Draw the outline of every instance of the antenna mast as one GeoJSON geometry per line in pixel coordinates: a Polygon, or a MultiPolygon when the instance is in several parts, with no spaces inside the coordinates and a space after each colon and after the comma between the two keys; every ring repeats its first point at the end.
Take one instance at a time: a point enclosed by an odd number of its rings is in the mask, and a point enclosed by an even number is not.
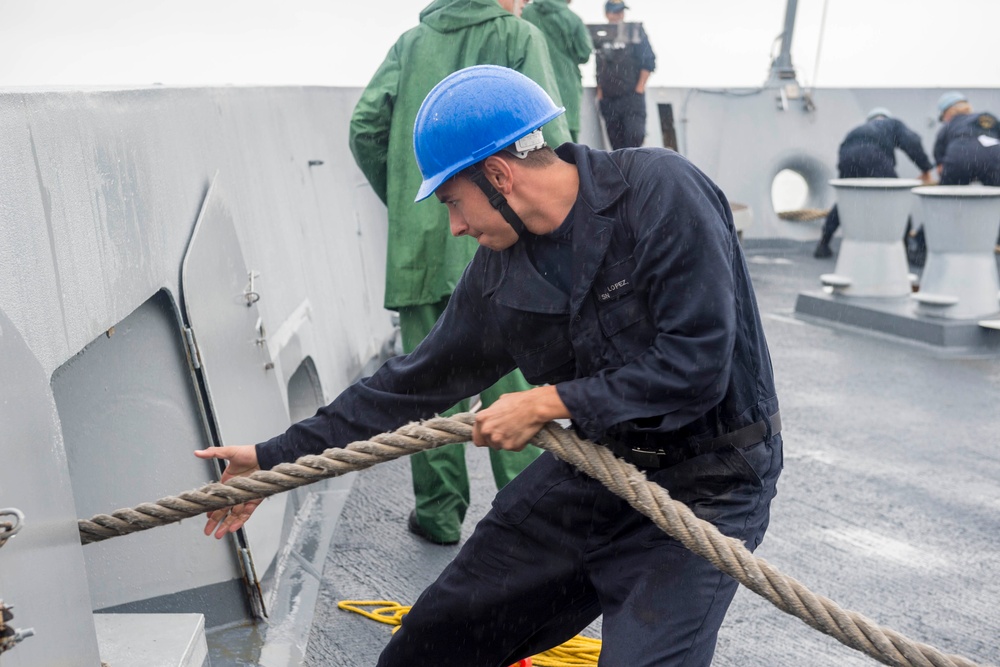
{"type": "Polygon", "coordinates": [[[788,0],[786,6],[784,29],[782,34],[780,51],[777,57],[772,61],[768,81],[768,86],[783,85],[787,82],[796,82],[796,73],[792,63],[790,53],[797,7],[797,0],[788,0]]]}

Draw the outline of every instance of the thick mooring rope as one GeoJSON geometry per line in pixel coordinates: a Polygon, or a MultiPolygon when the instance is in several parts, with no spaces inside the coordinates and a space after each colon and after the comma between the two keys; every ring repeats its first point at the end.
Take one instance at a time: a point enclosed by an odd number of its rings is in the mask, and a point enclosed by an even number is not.
{"type": "Polygon", "coordinates": [[[450,418],[436,418],[406,425],[391,433],[380,434],[369,440],[350,443],[344,448],[328,449],[320,455],[303,456],[293,463],[283,463],[267,471],[257,471],[248,476],[231,478],[226,483],[216,482],[176,496],[170,496],[129,509],[120,509],[108,514],[95,515],[89,520],[78,520],[82,543],[87,544],[168,524],[218,509],[273,495],[318,481],[335,477],[407,455],[449,444],[470,441],[473,416],[467,412],[450,418]]]}
{"type": "MultiPolygon", "coordinates": [[[[815,594],[753,554],[738,540],[722,535],[715,526],[696,517],[686,505],[671,498],[665,489],[651,482],[634,466],[615,457],[607,448],[582,440],[556,424],[547,425],[531,441],[600,481],[693,552],[712,562],[716,567],[782,610],[841,642],[885,664],[906,667],[977,667],[976,663],[960,656],[948,655],[931,646],[915,642],[854,612],[844,610],[830,600],[815,594]]],[[[170,523],[225,507],[264,497],[421,451],[453,443],[470,441],[474,414],[464,413],[448,418],[435,418],[338,449],[328,449],[321,455],[312,455],[247,476],[230,479],[226,484],[216,483],[172,497],[80,521],[81,541],[85,544],[170,523]]]]}

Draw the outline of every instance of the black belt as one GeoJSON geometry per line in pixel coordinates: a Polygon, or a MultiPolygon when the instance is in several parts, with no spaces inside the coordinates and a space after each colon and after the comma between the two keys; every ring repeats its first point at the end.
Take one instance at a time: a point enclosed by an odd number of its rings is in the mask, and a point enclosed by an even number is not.
{"type": "Polygon", "coordinates": [[[770,432],[772,436],[780,432],[781,428],[780,413],[778,411],[767,420],[760,420],[749,425],[714,438],[703,440],[689,440],[667,450],[662,448],[655,450],[631,447],[617,440],[605,439],[605,444],[609,446],[616,455],[639,467],[650,468],[663,468],[675,465],[684,460],[698,456],[729,446],[741,449],[763,441],[768,436],[768,420],[770,424],[770,432]]]}

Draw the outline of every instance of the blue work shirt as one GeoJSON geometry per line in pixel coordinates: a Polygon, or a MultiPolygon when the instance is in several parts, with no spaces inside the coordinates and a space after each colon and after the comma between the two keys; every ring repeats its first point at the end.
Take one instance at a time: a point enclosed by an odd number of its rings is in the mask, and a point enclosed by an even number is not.
{"type": "Polygon", "coordinates": [[[932,170],[932,165],[922,146],[920,137],[899,120],[894,118],[876,117],[850,131],[840,146],[838,157],[838,169],[843,177],[863,177],[877,174],[884,177],[895,176],[895,149],[901,149],[917,166],[922,173],[932,170]],[[858,168],[859,165],[871,165],[866,168],[858,168]],[[851,172],[861,172],[857,176],[851,172]]]}
{"type": "Polygon", "coordinates": [[[433,329],[411,354],[390,359],[372,376],[355,383],[315,416],[292,426],[286,433],[256,446],[262,469],[393,429],[412,420],[427,418],[484,389],[517,366],[532,384],[554,384],[579,434],[597,441],[609,436],[635,446],[669,447],[696,438],[711,438],[768,418],[778,410],[769,355],[750,279],[725,195],[701,172],[677,153],[659,148],[628,149],[610,153],[568,143],[556,150],[560,158],[577,166],[581,184],[572,222],[572,277],[569,295],[538,274],[521,241],[500,252],[481,247],[462,277],[446,309],[433,329]]]}

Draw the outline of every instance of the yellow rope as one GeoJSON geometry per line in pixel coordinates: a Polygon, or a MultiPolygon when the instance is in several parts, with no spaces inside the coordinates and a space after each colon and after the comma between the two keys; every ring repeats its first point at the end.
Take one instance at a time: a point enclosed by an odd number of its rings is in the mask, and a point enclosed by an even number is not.
{"type": "MultiPolygon", "coordinates": [[[[578,635],[561,645],[533,657],[528,665],[532,667],[585,667],[597,665],[601,647],[601,640],[578,635]]],[[[393,633],[400,626],[403,616],[412,608],[393,601],[381,600],[345,600],[338,603],[339,609],[359,614],[371,620],[393,626],[393,633]]]]}
{"type": "Polygon", "coordinates": [[[394,601],[376,600],[346,600],[338,603],[339,609],[356,613],[372,620],[394,626],[393,633],[401,623],[402,617],[410,610],[410,606],[404,606],[394,601]],[[369,611],[363,607],[375,607],[369,611]]]}
{"type": "Polygon", "coordinates": [[[601,640],[578,635],[558,646],[533,657],[533,667],[583,667],[597,665],[601,648],[601,640]]]}

